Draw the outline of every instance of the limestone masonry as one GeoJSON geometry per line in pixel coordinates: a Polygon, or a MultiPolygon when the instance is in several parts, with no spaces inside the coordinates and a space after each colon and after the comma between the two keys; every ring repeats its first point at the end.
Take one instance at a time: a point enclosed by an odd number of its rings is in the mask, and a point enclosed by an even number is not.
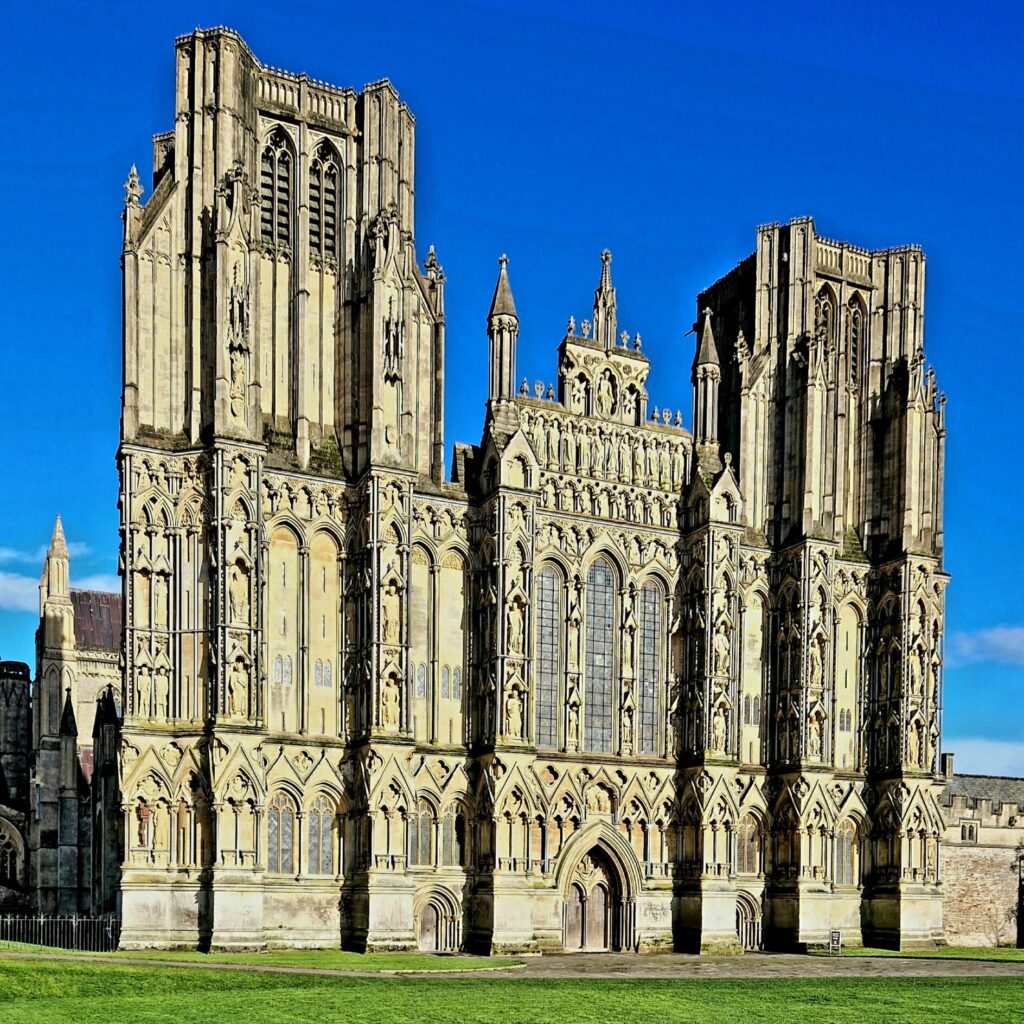
{"type": "Polygon", "coordinates": [[[696,298],[692,434],[676,414],[650,407],[642,339],[619,324],[610,252],[600,254],[592,314],[565,327],[554,387],[517,380],[518,317],[504,257],[488,317],[489,391],[480,443],[456,445],[448,479],[443,458],[445,275],[433,248],[418,256],[414,228],[414,118],[386,80],[353,92],[261,66],[234,31],[216,28],[178,39],[174,129],[155,137],[148,200],[134,167],[125,186],[120,598],[73,590],[60,521],[43,571],[37,673],[7,662],[0,671],[0,879],[9,903],[49,912],[119,912],[124,946],[331,946],[478,950],[807,948],[841,928],[845,942],[907,948],[998,932],[972,902],[968,826],[1009,838],[992,845],[1009,901],[1023,789],[989,807],[983,781],[948,780],[939,761],[944,593],[942,510],[944,402],[923,352],[925,257],[916,245],[871,252],[819,236],[810,218],[757,228],[755,251],[696,298]],[[964,895],[948,900],[951,869],[964,895]]]}

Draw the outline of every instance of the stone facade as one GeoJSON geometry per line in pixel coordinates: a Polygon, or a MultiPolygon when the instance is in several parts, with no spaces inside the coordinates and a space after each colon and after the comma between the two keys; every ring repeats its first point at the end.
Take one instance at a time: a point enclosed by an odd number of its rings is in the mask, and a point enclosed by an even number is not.
{"type": "Polygon", "coordinates": [[[414,119],[386,80],[357,93],[261,66],[236,34],[219,28],[178,39],[175,128],[155,137],[152,193],[147,202],[134,167],[125,186],[123,403],[120,465],[123,679],[117,704],[101,705],[92,800],[105,827],[91,838],[95,903],[121,908],[125,946],[331,946],[490,950],[807,948],[841,927],[847,941],[906,948],[942,942],[939,746],[945,584],[942,562],[943,400],[923,356],[924,255],[914,246],[873,253],[820,237],[809,219],[758,228],[755,252],[697,298],[692,434],[677,413],[650,407],[641,335],[620,330],[609,252],[603,253],[591,316],[569,321],[558,348],[557,385],[516,383],[517,313],[504,257],[488,316],[489,393],[480,443],[456,445],[449,480],[443,466],[445,275],[432,246],[421,264],[414,240],[414,119]]]}

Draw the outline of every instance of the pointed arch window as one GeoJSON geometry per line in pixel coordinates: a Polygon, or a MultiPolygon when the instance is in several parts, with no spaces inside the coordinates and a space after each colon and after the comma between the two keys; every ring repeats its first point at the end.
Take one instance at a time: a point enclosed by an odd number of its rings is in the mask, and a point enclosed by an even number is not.
{"type": "Polygon", "coordinates": [[[655,755],[657,728],[658,698],[660,686],[660,637],[662,625],[662,599],[661,590],[657,583],[650,581],[645,583],[641,591],[640,652],[640,671],[638,753],[655,755]]]}
{"type": "Polygon", "coordinates": [[[837,885],[851,886],[856,884],[855,867],[856,830],[851,822],[845,821],[840,826],[836,834],[836,854],[835,881],[837,885]]]}
{"type": "Polygon", "coordinates": [[[817,335],[823,342],[827,343],[833,340],[835,336],[834,330],[835,322],[835,302],[831,290],[826,286],[820,289],[815,300],[815,331],[817,335]]]}
{"type": "Polygon", "coordinates": [[[847,344],[849,375],[849,383],[854,386],[859,385],[859,380],[864,339],[865,313],[860,301],[857,297],[852,297],[848,303],[847,316],[847,344]]]}
{"type": "Polygon", "coordinates": [[[284,794],[277,794],[271,801],[267,817],[267,869],[269,873],[280,874],[293,874],[294,867],[295,812],[291,802],[284,794]]]}
{"type": "Polygon", "coordinates": [[[261,237],[265,243],[289,247],[291,240],[292,177],[293,163],[287,137],[282,129],[278,128],[272,132],[262,153],[260,187],[261,237]]]}
{"type": "Polygon", "coordinates": [[[737,833],[737,873],[742,874],[757,874],[760,870],[760,835],[757,823],[753,818],[748,815],[741,820],[737,833]]]}
{"type": "Polygon", "coordinates": [[[610,565],[603,559],[598,559],[589,570],[587,583],[585,713],[585,750],[610,754],[613,744],[613,730],[612,725],[614,614],[614,578],[610,565]]]}
{"type": "Polygon", "coordinates": [[[309,213],[310,249],[314,256],[336,259],[338,254],[339,171],[336,154],[329,144],[322,142],[317,149],[310,167],[309,213]]]}
{"type": "Polygon", "coordinates": [[[332,844],[334,813],[330,803],[322,795],[315,802],[307,814],[308,832],[308,853],[307,868],[309,874],[333,875],[333,848],[332,844]]]}
{"type": "Polygon", "coordinates": [[[15,887],[19,885],[20,869],[20,858],[12,835],[4,828],[0,826],[0,883],[9,887],[15,887]]]}
{"type": "Polygon", "coordinates": [[[410,816],[408,833],[409,847],[409,863],[413,866],[431,866],[433,862],[434,845],[433,841],[434,819],[434,809],[427,800],[419,800],[416,811],[410,816]]]}
{"type": "Polygon", "coordinates": [[[546,566],[537,577],[536,624],[537,720],[537,746],[552,748],[557,746],[557,717],[559,685],[559,653],[561,645],[561,624],[559,604],[560,578],[554,569],[546,566]]]}

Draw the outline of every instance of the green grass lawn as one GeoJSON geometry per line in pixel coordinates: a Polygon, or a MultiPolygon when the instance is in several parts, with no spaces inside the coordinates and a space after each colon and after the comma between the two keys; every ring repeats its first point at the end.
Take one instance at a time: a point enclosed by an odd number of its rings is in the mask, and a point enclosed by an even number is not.
{"type": "Polygon", "coordinates": [[[144,950],[97,954],[14,943],[0,943],[0,952],[41,952],[75,956],[99,956],[115,960],[144,961],[149,960],[205,963],[227,963],[342,970],[358,972],[439,972],[495,969],[516,966],[524,961],[510,957],[486,957],[433,955],[422,953],[375,953],[363,954],[331,950],[295,950],[249,953],[202,953],[195,951],[144,950]]]}
{"type": "Polygon", "coordinates": [[[0,959],[0,1019],[6,1024],[50,1024],[57,1021],[78,1024],[180,1024],[301,1024],[336,1019],[349,1024],[487,1024],[610,1024],[704,1021],[803,1022],[884,1022],[891,1024],[948,1020],[991,1023],[1024,1020],[1024,979],[904,979],[614,980],[594,979],[539,980],[520,978],[348,978],[184,969],[170,970],[133,963],[116,968],[93,962],[66,962],[26,959],[0,959]]]}
{"type": "MultiPolygon", "coordinates": [[[[951,946],[933,950],[911,951],[901,952],[865,947],[844,948],[840,955],[854,957],[894,957],[931,959],[1024,962],[1024,949],[1009,947],[959,947],[951,946]]],[[[828,956],[825,951],[816,951],[815,955],[828,956]]]]}

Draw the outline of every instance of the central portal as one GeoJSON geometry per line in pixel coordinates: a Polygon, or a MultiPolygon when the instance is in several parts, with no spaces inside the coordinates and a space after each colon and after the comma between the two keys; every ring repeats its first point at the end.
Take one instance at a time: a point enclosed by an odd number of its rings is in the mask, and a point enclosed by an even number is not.
{"type": "Polygon", "coordinates": [[[566,951],[581,951],[594,952],[620,949],[618,922],[621,895],[615,870],[602,850],[596,847],[583,857],[573,874],[567,891],[565,909],[564,944],[566,951]]]}

